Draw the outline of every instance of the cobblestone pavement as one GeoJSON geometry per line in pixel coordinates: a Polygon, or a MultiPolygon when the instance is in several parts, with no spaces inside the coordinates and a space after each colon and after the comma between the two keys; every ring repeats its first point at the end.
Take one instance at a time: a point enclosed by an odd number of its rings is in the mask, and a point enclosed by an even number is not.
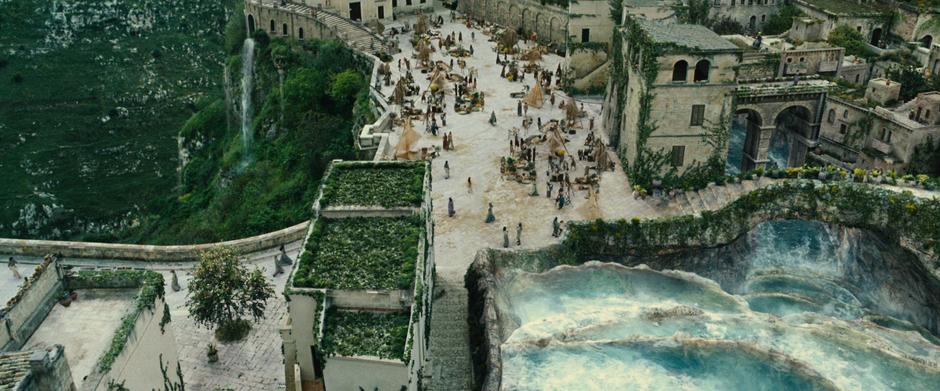
{"type": "MultiPolygon", "coordinates": [[[[163,271],[167,284],[167,299],[172,316],[181,367],[184,374],[187,389],[196,391],[203,390],[229,389],[237,391],[280,390],[285,389],[285,380],[280,337],[278,330],[287,311],[287,303],[281,295],[291,268],[285,267],[285,274],[272,279],[274,251],[270,255],[251,263],[261,268],[274,286],[275,296],[268,301],[264,319],[254,324],[250,334],[244,339],[235,343],[222,344],[215,341],[213,330],[199,327],[189,318],[185,303],[190,277],[187,272],[177,272],[182,290],[174,293],[169,286],[172,277],[169,272],[163,271]],[[211,342],[215,343],[219,352],[219,361],[209,365],[206,356],[207,345],[211,342]]],[[[287,252],[293,260],[299,253],[299,247],[287,252]]]]}

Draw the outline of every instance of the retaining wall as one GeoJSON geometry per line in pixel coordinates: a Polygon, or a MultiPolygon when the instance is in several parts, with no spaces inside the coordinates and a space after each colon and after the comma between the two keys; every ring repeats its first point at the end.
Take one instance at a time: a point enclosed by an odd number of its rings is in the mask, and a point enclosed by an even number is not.
{"type": "Polygon", "coordinates": [[[30,281],[29,285],[22,288],[18,294],[11,301],[12,305],[0,311],[0,351],[18,350],[26,342],[45,319],[57,301],[59,295],[63,289],[62,279],[59,273],[57,262],[51,260],[43,263],[41,272],[34,273],[29,277],[30,281]]]}
{"type": "Polygon", "coordinates": [[[275,247],[303,239],[310,221],[306,221],[288,228],[252,237],[216,243],[193,245],[143,245],[85,242],[33,240],[27,239],[12,239],[0,238],[0,253],[12,255],[39,256],[50,254],[58,254],[68,258],[111,259],[172,262],[183,261],[197,261],[200,253],[216,247],[229,247],[238,253],[245,254],[275,247]]]}

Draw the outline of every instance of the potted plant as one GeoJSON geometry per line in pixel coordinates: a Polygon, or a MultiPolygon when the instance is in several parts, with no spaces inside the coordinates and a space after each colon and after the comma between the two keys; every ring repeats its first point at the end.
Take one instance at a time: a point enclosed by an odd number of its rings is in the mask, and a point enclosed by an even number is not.
{"type": "Polygon", "coordinates": [[[213,363],[218,362],[218,352],[214,344],[210,343],[208,346],[207,355],[208,361],[209,363],[213,363]]]}
{"type": "Polygon", "coordinates": [[[63,292],[58,303],[65,307],[69,307],[72,301],[72,300],[68,292],[63,292]]]}

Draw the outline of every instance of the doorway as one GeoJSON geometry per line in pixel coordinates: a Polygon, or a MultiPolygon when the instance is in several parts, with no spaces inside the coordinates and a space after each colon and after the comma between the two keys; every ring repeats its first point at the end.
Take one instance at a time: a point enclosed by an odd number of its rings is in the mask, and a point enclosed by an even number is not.
{"type": "Polygon", "coordinates": [[[360,21],[362,17],[361,12],[361,2],[349,2],[349,11],[350,19],[356,21],[360,21]]]}

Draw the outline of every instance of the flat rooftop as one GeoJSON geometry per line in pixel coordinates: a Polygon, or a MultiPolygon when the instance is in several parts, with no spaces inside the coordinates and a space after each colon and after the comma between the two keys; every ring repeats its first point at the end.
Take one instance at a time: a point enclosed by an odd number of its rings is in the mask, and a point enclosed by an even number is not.
{"type": "Polygon", "coordinates": [[[341,162],[333,163],[329,175],[325,180],[322,196],[320,202],[321,207],[334,206],[373,206],[389,208],[398,207],[420,207],[424,198],[424,182],[426,163],[422,161],[418,162],[402,161],[404,162],[385,162],[367,163],[341,162]]]}
{"type": "Polygon", "coordinates": [[[797,3],[804,3],[837,15],[846,15],[855,16],[883,14],[890,11],[889,7],[880,3],[871,1],[863,2],[848,0],[798,0],[797,3]]]}
{"type": "Polygon", "coordinates": [[[368,218],[318,219],[301,258],[294,279],[294,286],[312,288],[363,290],[382,290],[411,289],[414,283],[419,241],[423,227],[423,220],[417,216],[392,218],[368,218]]]}
{"type": "Polygon", "coordinates": [[[324,335],[320,347],[325,354],[349,357],[368,356],[405,361],[405,353],[410,317],[409,312],[383,312],[349,311],[338,310],[334,307],[326,311],[324,335]]]}
{"type": "Polygon", "coordinates": [[[78,387],[82,384],[84,377],[92,373],[99,359],[110,346],[114,334],[121,325],[123,318],[135,304],[135,297],[140,289],[87,289],[77,290],[78,298],[67,308],[57,303],[40,326],[25,344],[22,350],[44,349],[56,343],[64,346],[65,355],[70,367],[74,384],[78,387]]]}
{"type": "Polygon", "coordinates": [[[706,27],[701,25],[670,23],[652,21],[641,18],[634,18],[640,28],[647,32],[651,38],[655,43],[664,43],[705,50],[739,50],[738,46],[732,43],[706,27]]]}

